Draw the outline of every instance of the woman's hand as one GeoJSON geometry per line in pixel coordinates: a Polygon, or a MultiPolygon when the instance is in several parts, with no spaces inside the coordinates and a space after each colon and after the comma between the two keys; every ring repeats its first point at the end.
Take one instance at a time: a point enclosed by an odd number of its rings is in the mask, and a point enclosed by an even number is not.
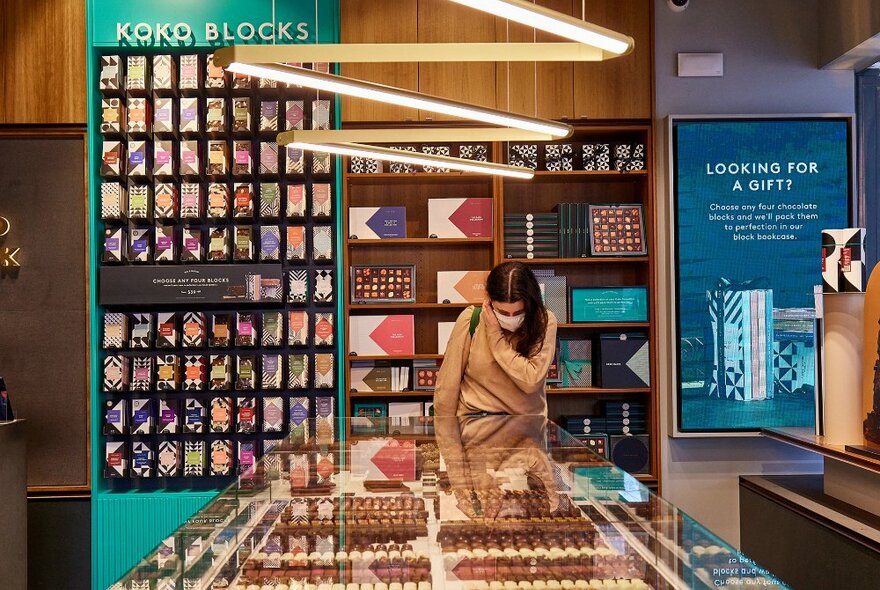
{"type": "Polygon", "coordinates": [[[488,327],[500,330],[500,326],[491,303],[487,296],[482,304],[481,321],[485,321],[488,327]]]}

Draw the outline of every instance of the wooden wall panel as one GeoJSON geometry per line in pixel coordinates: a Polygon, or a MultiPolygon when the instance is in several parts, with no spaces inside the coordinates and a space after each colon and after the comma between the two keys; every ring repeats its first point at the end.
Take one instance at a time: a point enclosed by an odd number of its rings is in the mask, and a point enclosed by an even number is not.
{"type": "MultiPolygon", "coordinates": [[[[418,41],[418,0],[341,0],[341,42],[346,43],[414,43],[418,41]]],[[[418,63],[400,63],[396,64],[344,64],[341,71],[343,75],[357,79],[362,79],[405,89],[418,90],[419,80],[418,63]]],[[[418,120],[418,110],[378,102],[343,97],[342,110],[345,121],[385,121],[418,120]]]]}
{"type": "MultiPolygon", "coordinates": [[[[527,115],[553,119],[574,118],[573,73],[573,66],[572,62],[538,63],[530,62],[518,63],[498,62],[497,67],[497,108],[527,115]],[[508,88],[511,92],[508,101],[508,88]],[[510,80],[508,86],[508,71],[510,80]]],[[[502,19],[497,19],[497,40],[515,42],[547,42],[560,41],[557,37],[502,19]]],[[[580,3],[573,0],[538,0],[539,4],[567,14],[572,14],[576,4],[580,15],[580,3]]]]}
{"type": "MultiPolygon", "coordinates": [[[[424,43],[453,42],[494,42],[496,38],[496,18],[477,10],[444,0],[418,0],[418,41],[424,43]]],[[[422,63],[419,68],[419,92],[490,107],[496,106],[495,70],[497,65],[492,62],[472,62],[468,63],[422,63]]],[[[422,111],[421,118],[439,120],[456,118],[422,111]]]]}
{"type": "Polygon", "coordinates": [[[0,5],[0,124],[85,124],[87,116],[86,99],[86,45],[85,0],[1,0],[0,5]]]}
{"type": "Polygon", "coordinates": [[[652,68],[653,58],[652,15],[653,5],[650,0],[586,0],[586,19],[591,22],[632,36],[635,40],[635,50],[626,56],[603,62],[593,63],[578,63],[574,65],[574,102],[575,116],[596,119],[650,119],[652,115],[652,68]]]}

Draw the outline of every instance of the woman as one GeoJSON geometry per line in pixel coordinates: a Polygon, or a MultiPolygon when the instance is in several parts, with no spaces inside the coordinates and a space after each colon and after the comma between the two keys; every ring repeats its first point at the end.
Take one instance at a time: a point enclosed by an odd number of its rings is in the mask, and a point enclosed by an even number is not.
{"type": "Polygon", "coordinates": [[[449,340],[443,364],[438,376],[434,398],[435,415],[509,414],[514,415],[547,415],[545,388],[546,376],[555,353],[557,324],[555,316],[545,308],[537,282],[531,271],[523,263],[507,262],[495,267],[489,275],[486,287],[487,297],[481,308],[469,307],[458,318],[449,340]]]}

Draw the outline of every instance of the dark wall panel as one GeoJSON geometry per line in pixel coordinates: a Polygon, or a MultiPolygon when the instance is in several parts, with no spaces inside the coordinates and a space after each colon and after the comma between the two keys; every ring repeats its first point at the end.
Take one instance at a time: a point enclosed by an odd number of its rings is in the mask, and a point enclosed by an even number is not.
{"type": "Polygon", "coordinates": [[[85,140],[82,132],[72,131],[62,135],[45,130],[29,135],[13,134],[0,128],[0,214],[11,222],[8,234],[0,238],[0,248],[20,248],[19,268],[0,268],[0,374],[4,377],[18,415],[28,420],[28,486],[56,486],[75,487],[88,485],[87,305],[86,288],[87,284],[85,218],[85,140]]]}
{"type": "Polygon", "coordinates": [[[89,590],[91,586],[91,567],[90,502],[88,498],[72,498],[68,499],[29,499],[28,504],[28,590],[89,590]]]}

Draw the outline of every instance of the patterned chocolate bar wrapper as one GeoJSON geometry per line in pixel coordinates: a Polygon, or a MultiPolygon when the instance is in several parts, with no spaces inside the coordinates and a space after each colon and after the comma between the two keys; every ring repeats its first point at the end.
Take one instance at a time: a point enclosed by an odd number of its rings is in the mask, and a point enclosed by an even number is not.
{"type": "Polygon", "coordinates": [[[154,454],[152,444],[143,442],[134,442],[132,445],[132,451],[131,460],[132,466],[131,473],[133,477],[141,477],[145,478],[154,476],[154,454]]]}
{"type": "Polygon", "coordinates": [[[186,312],[183,316],[183,330],[182,345],[186,348],[196,348],[204,346],[205,331],[206,325],[206,318],[204,312],[186,312]]]}
{"type": "Polygon", "coordinates": [[[281,202],[280,195],[280,189],[278,183],[260,183],[260,216],[264,219],[273,219],[280,217],[280,206],[281,202]]]}
{"type": "Polygon", "coordinates": [[[232,174],[239,176],[246,176],[251,174],[252,168],[252,162],[251,153],[252,145],[250,141],[246,140],[236,140],[233,144],[233,157],[232,174]]]}
{"type": "Polygon", "coordinates": [[[334,303],[333,290],[333,270],[329,269],[313,270],[313,285],[314,283],[313,299],[314,303],[320,305],[326,305],[334,303]]]}
{"type": "Polygon", "coordinates": [[[308,312],[304,311],[288,311],[288,346],[307,346],[309,335],[309,323],[308,312]]]}
{"type": "Polygon", "coordinates": [[[126,341],[126,333],[128,324],[127,317],[124,313],[115,313],[109,312],[104,314],[104,328],[103,349],[113,349],[124,348],[126,341]]]}
{"type": "Polygon", "coordinates": [[[130,348],[141,348],[146,349],[151,347],[152,343],[153,319],[152,314],[146,313],[133,313],[130,318],[131,332],[130,348]]]}
{"type": "Polygon", "coordinates": [[[134,357],[131,359],[132,367],[132,378],[130,386],[130,391],[149,391],[152,389],[153,367],[153,357],[134,357]]]}
{"type": "Polygon", "coordinates": [[[182,234],[182,245],[180,257],[181,262],[201,262],[204,257],[202,242],[202,229],[190,227],[184,227],[182,234]]]}
{"type": "Polygon", "coordinates": [[[283,398],[279,397],[264,397],[262,401],[263,407],[263,418],[262,422],[263,426],[263,432],[281,432],[283,427],[284,419],[284,407],[283,398]]]}
{"type": "Polygon", "coordinates": [[[227,218],[230,214],[231,209],[229,188],[226,184],[220,183],[209,183],[208,204],[208,216],[214,219],[222,219],[227,218]]]}
{"type": "Polygon", "coordinates": [[[263,301],[270,301],[281,302],[283,299],[283,284],[282,280],[274,278],[267,278],[259,277],[259,283],[260,299],[263,301]]]}
{"type": "Polygon", "coordinates": [[[179,116],[178,131],[186,133],[196,133],[200,131],[199,118],[198,98],[185,98],[179,98],[179,116]]]}
{"type": "Polygon", "coordinates": [[[103,381],[103,390],[109,392],[121,392],[128,389],[129,381],[129,361],[127,357],[116,355],[110,355],[104,358],[103,381]]]}
{"type": "Polygon", "coordinates": [[[199,75],[199,55],[180,55],[179,82],[179,89],[198,89],[199,75]]]}
{"type": "Polygon", "coordinates": [[[180,475],[181,459],[180,447],[181,443],[177,441],[159,441],[158,462],[158,475],[161,477],[174,477],[180,475]]]}
{"type": "Polygon", "coordinates": [[[141,56],[133,55],[127,57],[126,77],[127,83],[128,90],[146,90],[147,73],[146,56],[141,56]]]}
{"type": "Polygon", "coordinates": [[[251,390],[255,389],[256,377],[256,357],[251,355],[238,355],[237,360],[237,370],[236,389],[241,390],[251,390]]]}
{"type": "Polygon", "coordinates": [[[156,358],[156,389],[160,391],[174,391],[178,389],[179,385],[179,361],[177,355],[161,355],[156,358]]]}
{"type": "Polygon", "coordinates": [[[305,185],[301,184],[289,184],[287,187],[287,196],[286,217],[293,219],[297,219],[304,218],[306,210],[305,185]]]}
{"type": "Polygon", "coordinates": [[[231,314],[214,314],[212,318],[212,330],[210,342],[210,346],[216,348],[224,348],[229,346],[231,340],[230,333],[232,322],[231,314]]]}
{"type": "Polygon", "coordinates": [[[282,316],[281,312],[264,312],[262,318],[262,329],[261,342],[264,347],[275,347],[282,346],[283,342],[283,329],[282,316]]]}
{"type": "Polygon", "coordinates": [[[314,151],[312,154],[312,170],[314,174],[330,174],[332,170],[332,159],[330,154],[325,152],[320,152],[314,151]]]}
{"type": "Polygon", "coordinates": [[[216,476],[226,476],[232,474],[232,442],[228,440],[215,440],[211,442],[211,475],[216,476]]]}
{"type": "MultiPolygon", "coordinates": [[[[449,146],[426,146],[422,146],[422,152],[426,154],[444,156],[450,156],[451,154],[449,146]]],[[[433,173],[446,173],[450,172],[450,169],[442,167],[424,166],[424,172],[433,173]]]]}
{"type": "Polygon", "coordinates": [[[228,173],[227,143],[223,140],[208,140],[208,150],[207,173],[210,175],[224,175],[228,173]]]}
{"type": "Polygon", "coordinates": [[[281,388],[282,376],[281,378],[282,368],[282,358],[280,354],[264,354],[262,357],[262,372],[261,387],[264,389],[275,390],[281,388]]]}
{"type": "Polygon", "coordinates": [[[189,477],[200,477],[204,475],[205,452],[205,441],[188,441],[184,443],[184,476],[189,477]]]}
{"type": "Polygon", "coordinates": [[[236,316],[236,337],[235,342],[236,346],[245,347],[251,347],[256,346],[257,342],[256,327],[255,323],[256,317],[254,313],[248,312],[238,312],[236,316]]]}
{"type": "Polygon", "coordinates": [[[287,226],[287,260],[294,262],[300,262],[305,260],[305,227],[301,226],[287,226]]]}
{"type": "Polygon", "coordinates": [[[183,390],[197,391],[205,389],[206,366],[207,360],[205,356],[184,356],[183,369],[183,390]]]}
{"type": "Polygon", "coordinates": [[[312,129],[317,130],[330,130],[330,100],[314,100],[312,103],[312,129]]]}
{"type": "Polygon", "coordinates": [[[285,130],[302,130],[304,127],[304,101],[290,100],[286,102],[286,107],[285,130]]]}
{"type": "Polygon", "coordinates": [[[146,175],[147,166],[146,145],[146,141],[131,141],[128,145],[128,177],[142,177],[146,175]]]}
{"type": "Polygon", "coordinates": [[[205,81],[206,88],[226,88],[225,69],[221,66],[215,65],[213,53],[207,56],[207,75],[205,81]]]}
{"type": "Polygon", "coordinates": [[[128,133],[145,133],[149,131],[149,122],[147,116],[147,101],[143,98],[130,97],[127,102],[126,127],[128,133]]]}
{"type": "Polygon", "coordinates": [[[231,389],[232,384],[231,357],[228,355],[210,355],[210,375],[209,373],[210,384],[209,388],[213,391],[223,391],[231,389]]]}
{"type": "MultiPolygon", "coordinates": [[[[181,183],[181,218],[186,219],[199,219],[203,216],[202,193],[201,185],[196,183],[181,183]]],[[[173,185],[168,184],[163,186],[173,189],[173,185]]]]}
{"type": "Polygon", "coordinates": [[[124,113],[120,98],[108,98],[102,100],[102,114],[101,133],[121,133],[123,125],[124,113]]]}
{"type": "Polygon", "coordinates": [[[231,431],[232,419],[232,399],[228,397],[214,397],[211,402],[210,427],[210,432],[221,433],[226,433],[231,431]]]}
{"type": "Polygon", "coordinates": [[[331,311],[327,313],[319,312],[314,314],[314,330],[315,340],[314,344],[317,346],[334,346],[334,315],[331,311]]]}
{"type": "Polygon", "coordinates": [[[313,260],[317,262],[323,260],[328,261],[332,259],[333,254],[332,230],[331,226],[314,226],[312,230],[313,256],[313,260]]]}
{"type": "Polygon", "coordinates": [[[206,131],[210,133],[223,133],[226,129],[226,98],[211,97],[206,99],[206,131]]]}
{"type": "Polygon", "coordinates": [[[101,90],[118,90],[121,86],[121,78],[120,57],[115,55],[106,55],[100,57],[100,66],[101,68],[99,85],[101,90]]]}
{"type": "Polygon", "coordinates": [[[117,182],[102,182],[101,187],[101,218],[104,220],[117,220],[122,218],[123,188],[121,184],[117,182]]]}
{"type": "Polygon", "coordinates": [[[153,133],[172,133],[174,129],[173,123],[174,99],[170,98],[162,98],[158,97],[153,100],[153,133]]]}
{"type": "Polygon", "coordinates": [[[260,174],[278,174],[278,146],[277,142],[272,141],[270,142],[260,142],[260,174]]]}
{"type": "Polygon", "coordinates": [[[153,90],[171,90],[173,87],[173,59],[171,55],[153,55],[152,86],[153,90]]]}
{"type": "Polygon", "coordinates": [[[312,197],[311,208],[313,217],[330,217],[332,213],[332,189],[330,183],[312,183],[312,197]]]}
{"type": "Polygon", "coordinates": [[[250,434],[256,432],[256,398],[252,397],[237,397],[237,419],[236,432],[244,434],[250,434]]]}
{"type": "Polygon", "coordinates": [[[308,299],[308,275],[306,270],[292,270],[288,272],[288,295],[287,299],[288,303],[301,304],[305,304],[308,299]]]}
{"type": "Polygon", "coordinates": [[[159,434],[177,434],[180,430],[179,416],[180,400],[159,400],[158,425],[157,430],[159,434]]]}
{"type": "Polygon", "coordinates": [[[278,101],[262,101],[260,109],[260,130],[265,132],[278,131],[278,101]]]}
{"type": "Polygon", "coordinates": [[[319,389],[324,388],[335,388],[335,375],[334,371],[335,361],[334,353],[317,353],[314,358],[315,364],[315,368],[314,387],[319,389]]]}
{"type": "Polygon", "coordinates": [[[250,99],[245,97],[237,97],[233,99],[233,132],[246,132],[250,130],[250,99]]]}
{"type": "Polygon", "coordinates": [[[285,151],[286,169],[286,174],[304,174],[304,153],[302,149],[287,146],[285,151]]]}
{"type": "Polygon", "coordinates": [[[189,433],[203,433],[205,430],[205,407],[203,402],[197,399],[189,398],[185,400],[184,415],[184,432],[189,433]]]}
{"type": "Polygon", "coordinates": [[[288,356],[288,389],[298,390],[308,389],[309,385],[309,357],[305,354],[293,354],[288,356]]]}
{"type": "Polygon", "coordinates": [[[280,227],[275,225],[269,226],[263,225],[260,229],[260,261],[278,261],[280,258],[280,227]]]}

